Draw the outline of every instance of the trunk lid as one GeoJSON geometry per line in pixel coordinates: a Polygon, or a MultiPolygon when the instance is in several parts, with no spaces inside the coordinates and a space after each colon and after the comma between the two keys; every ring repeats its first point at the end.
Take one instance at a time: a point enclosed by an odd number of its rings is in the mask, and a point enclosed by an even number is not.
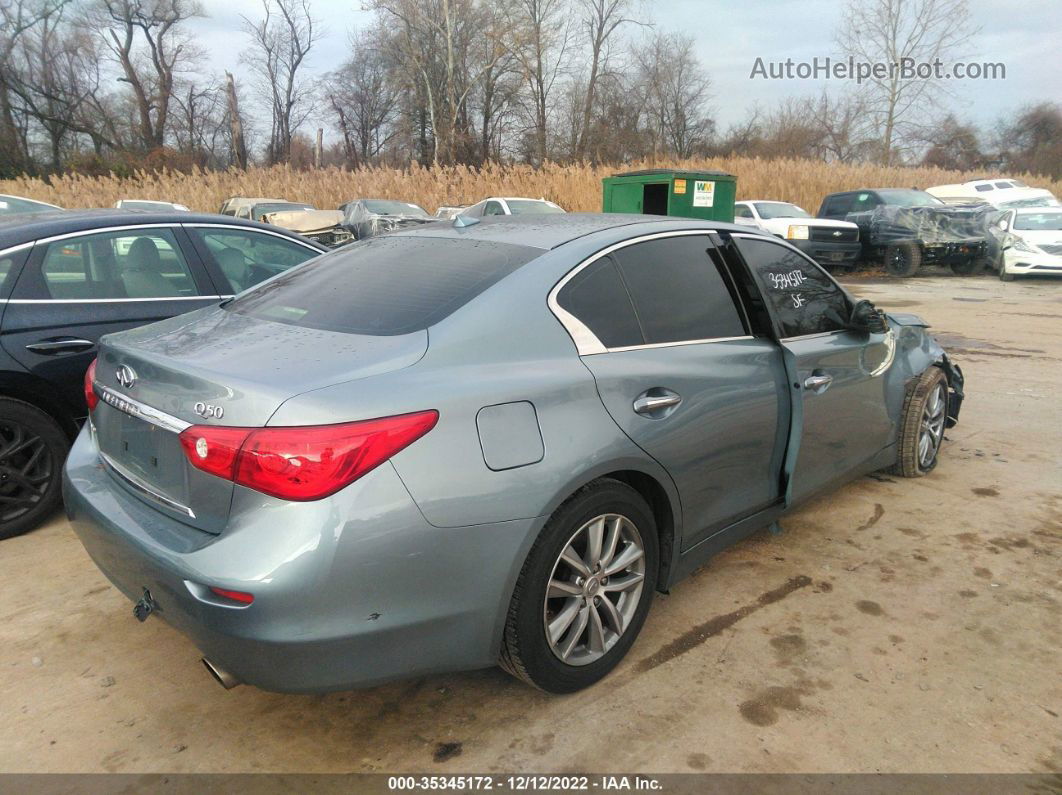
{"type": "MultiPolygon", "coordinates": [[[[421,359],[427,347],[427,332],[393,336],[359,335],[305,328],[262,320],[213,307],[103,339],[97,364],[96,382],[101,401],[92,415],[94,431],[104,464],[128,490],[166,514],[208,532],[220,533],[227,521],[234,484],[191,466],[177,436],[187,425],[264,426],[282,403],[297,394],[406,367],[421,359]]],[[[349,418],[336,416],[335,423],[349,418]]]]}

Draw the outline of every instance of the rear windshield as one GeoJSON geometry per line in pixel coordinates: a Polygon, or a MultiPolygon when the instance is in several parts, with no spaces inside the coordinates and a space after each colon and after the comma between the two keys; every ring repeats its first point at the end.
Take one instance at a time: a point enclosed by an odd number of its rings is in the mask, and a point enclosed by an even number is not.
{"type": "Polygon", "coordinates": [[[225,309],[256,318],[310,328],[348,333],[381,336],[406,334],[433,326],[522,265],[542,254],[541,249],[493,242],[393,235],[367,239],[347,246],[298,267],[229,302],[225,309]]]}

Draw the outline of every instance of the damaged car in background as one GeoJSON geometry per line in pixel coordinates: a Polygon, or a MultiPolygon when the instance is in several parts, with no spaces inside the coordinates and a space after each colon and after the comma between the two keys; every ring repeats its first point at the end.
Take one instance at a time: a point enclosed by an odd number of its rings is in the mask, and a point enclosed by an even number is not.
{"type": "Polygon", "coordinates": [[[299,234],[329,248],[333,248],[351,241],[351,234],[342,225],[343,215],[340,211],[318,210],[311,204],[278,199],[233,197],[225,201],[219,210],[221,214],[257,221],[280,227],[299,234]]]}
{"type": "Polygon", "coordinates": [[[396,200],[374,199],[359,199],[345,203],[338,208],[342,215],[342,225],[356,240],[364,239],[405,228],[433,222],[437,220],[417,204],[396,200]]]}
{"type": "Polygon", "coordinates": [[[1005,211],[996,215],[988,227],[994,264],[1001,281],[1012,281],[1018,276],[1062,276],[1062,207],[1024,207],[1005,211]]]}
{"type": "MultiPolygon", "coordinates": [[[[797,505],[854,478],[881,469],[909,478],[931,474],[962,402],[963,376],[917,315],[884,313],[851,295],[803,252],[772,236],[732,224],[653,216],[577,214],[439,222],[360,241],[323,255],[223,303],[154,325],[105,337],[83,384],[91,420],[75,442],[64,471],[64,494],[71,523],[94,562],[133,604],[135,618],[159,617],[193,638],[210,673],[226,688],[244,682],[279,691],[323,691],[496,664],[534,686],[559,694],[585,688],[608,674],[633,646],[657,591],[667,591],[714,554],[778,520],[797,505]]],[[[148,643],[140,652],[150,677],[166,662],[148,643]]]]}
{"type": "Polygon", "coordinates": [[[883,261],[887,274],[899,277],[908,277],[916,274],[922,264],[949,266],[954,273],[967,276],[984,268],[988,254],[985,226],[992,208],[986,205],[948,205],[932,195],[917,189],[888,188],[859,190],[827,194],[819,208],[818,217],[850,221],[858,225],[863,246],[862,257],[864,261],[883,261]]]}

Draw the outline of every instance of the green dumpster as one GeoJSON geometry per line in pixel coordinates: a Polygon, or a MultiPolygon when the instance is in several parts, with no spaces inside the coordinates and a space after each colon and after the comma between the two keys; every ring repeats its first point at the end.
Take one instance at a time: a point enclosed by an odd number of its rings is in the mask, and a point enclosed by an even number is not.
{"type": "Polygon", "coordinates": [[[603,179],[603,212],[634,213],[684,217],[729,222],[734,222],[734,204],[736,196],[736,176],[718,171],[682,171],[655,169],[615,175],[603,179]]]}

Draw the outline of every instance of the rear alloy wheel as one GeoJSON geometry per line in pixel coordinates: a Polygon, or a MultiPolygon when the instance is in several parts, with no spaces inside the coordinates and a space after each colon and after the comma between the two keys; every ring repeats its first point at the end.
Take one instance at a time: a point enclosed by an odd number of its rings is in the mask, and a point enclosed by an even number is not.
{"type": "Polygon", "coordinates": [[[529,554],[515,588],[506,625],[500,664],[509,672],[535,686],[554,693],[570,692],[589,686],[607,674],[624,657],[642,627],[655,589],[658,560],[656,528],[649,506],[635,490],[618,481],[602,480],[585,487],[561,506],[547,524],[529,554]]]}
{"type": "Polygon", "coordinates": [[[932,471],[937,464],[939,453],[944,437],[948,408],[948,385],[944,373],[936,366],[927,369],[906,396],[901,420],[897,462],[891,469],[892,473],[907,477],[920,477],[932,471]]]}
{"type": "Polygon", "coordinates": [[[898,243],[889,246],[886,250],[885,261],[885,270],[890,276],[899,277],[911,277],[918,271],[921,264],[921,249],[916,243],[898,243]]]}
{"type": "Polygon", "coordinates": [[[60,471],[69,446],[66,436],[56,422],[48,415],[31,405],[14,399],[0,398],[0,539],[10,538],[33,529],[58,505],[61,497],[60,471]]]}

